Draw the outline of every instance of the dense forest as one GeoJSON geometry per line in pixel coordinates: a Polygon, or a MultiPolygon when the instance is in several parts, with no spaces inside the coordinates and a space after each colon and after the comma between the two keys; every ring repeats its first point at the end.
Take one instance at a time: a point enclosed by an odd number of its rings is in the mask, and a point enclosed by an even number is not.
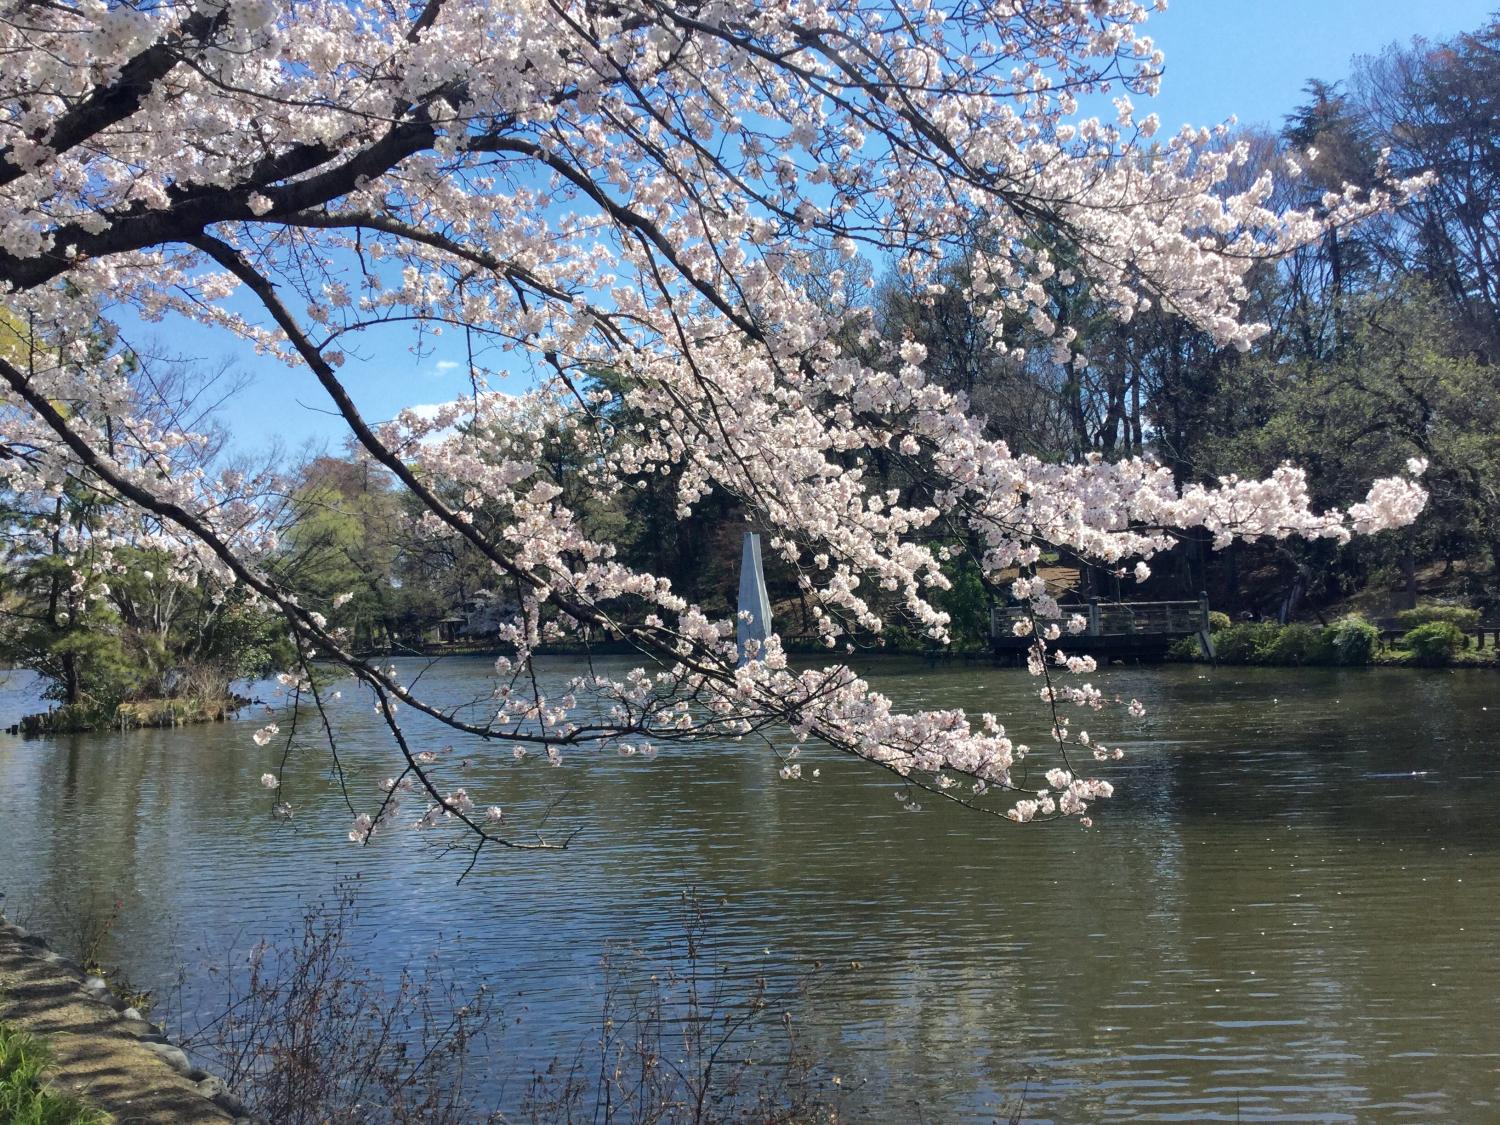
{"type": "MultiPolygon", "coordinates": [[[[1067,598],[1209,596],[1214,607],[1238,618],[1318,619],[1354,606],[1381,617],[1427,597],[1494,612],[1500,556],[1500,207],[1500,20],[1444,43],[1415,41],[1357,61],[1342,81],[1313,80],[1279,133],[1230,131],[1220,143],[1247,147],[1239,188],[1265,178],[1277,206],[1326,207],[1350,184],[1367,187],[1386,174],[1431,176],[1424,195],[1373,221],[1331,232],[1318,244],[1252,271],[1247,313],[1267,329],[1247,351],[1223,348],[1183,318],[1144,302],[1127,325],[1099,304],[1081,270],[1058,269],[1046,279],[1044,340],[1061,325],[1073,348],[1024,347],[1028,325],[1014,324],[1013,345],[998,351],[974,307],[986,296],[970,283],[971,263],[993,249],[977,243],[945,261],[943,295],[875,262],[830,260],[803,281],[830,308],[870,314],[843,345],[876,364],[875,339],[909,339],[926,347],[928,374],[966,397],[1012,450],[1062,462],[1145,454],[1168,466],[1181,485],[1227,477],[1261,478],[1287,460],[1306,468],[1316,505],[1342,508],[1414,457],[1427,461],[1428,509],[1413,527],[1351,542],[1293,540],[1217,548],[1205,537],[1185,536],[1144,585],[1063,555],[1047,559],[1067,598]]],[[[176,694],[223,695],[234,678],[275,667],[289,644],[255,600],[170,583],[166,555],[152,544],[160,529],[141,516],[138,536],[103,535],[102,496],[61,482],[49,510],[7,510],[0,599],[0,658],[43,671],[60,701],[81,706],[176,694]],[[86,582],[71,577],[91,551],[106,560],[86,582]]],[[[233,468],[278,498],[278,526],[258,530],[278,581],[347,631],[361,651],[398,651],[445,642],[485,643],[488,623],[516,598],[466,540],[424,526],[418,505],[379,467],[350,451],[308,457],[295,466],[233,468]]],[[[604,504],[584,488],[600,431],[627,443],[636,430],[615,371],[599,370],[577,392],[602,428],[553,427],[545,454],[554,482],[623,561],[660,576],[711,612],[730,608],[746,515],[734,498],[714,491],[685,500],[679,475],[648,473],[604,504]]],[[[982,644],[990,606],[1007,596],[971,562],[975,547],[957,530],[946,543],[953,588],[940,596],[960,644],[982,644]]],[[[224,376],[177,375],[136,380],[139,414],[206,412],[226,389],[224,376]]],[[[908,504],[927,486],[886,449],[851,451],[848,462],[908,504]]],[[[794,574],[771,561],[768,578],[781,632],[793,637],[811,631],[794,574]]],[[[165,453],[171,473],[222,461],[219,448],[201,445],[165,453]]],[[[880,643],[919,643],[896,627],[880,643]]],[[[492,434],[498,457],[512,435],[492,434]]]]}

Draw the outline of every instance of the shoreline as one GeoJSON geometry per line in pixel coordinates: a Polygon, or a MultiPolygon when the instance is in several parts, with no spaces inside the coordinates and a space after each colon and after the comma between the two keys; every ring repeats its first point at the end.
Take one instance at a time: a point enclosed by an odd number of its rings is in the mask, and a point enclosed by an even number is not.
{"type": "Polygon", "coordinates": [[[45,939],[0,917],[0,1022],[41,1039],[53,1057],[46,1074],[50,1084],[123,1122],[144,1125],[259,1125],[221,1078],[194,1065],[183,1050],[170,1042],[160,1028],[112,993],[104,978],[87,975],[77,962],[51,949],[45,939]]]}
{"type": "MultiPolygon", "coordinates": [[[[1403,650],[1387,648],[1367,662],[1344,664],[1308,661],[1251,661],[1179,657],[1169,652],[1160,657],[1098,658],[1100,667],[1120,666],[1153,667],[1184,665],[1219,667],[1390,669],[1427,671],[1500,669],[1500,650],[1487,646],[1484,659],[1472,659],[1473,649],[1460,651],[1458,658],[1445,663],[1426,664],[1415,661],[1403,650]]],[[[837,653],[817,645],[788,645],[785,650],[790,658],[843,657],[843,662],[857,665],[866,661],[905,660],[936,664],[989,665],[999,668],[1020,666],[1015,653],[986,650],[861,649],[854,654],[837,653]]],[[[360,660],[404,658],[438,660],[447,657],[493,658],[514,656],[514,649],[487,645],[428,645],[401,651],[360,653],[360,660]]],[[[602,642],[594,645],[538,646],[533,655],[545,658],[620,656],[640,655],[639,650],[621,642],[602,642]]],[[[1069,652],[1087,652],[1070,648],[1069,652]]]]}

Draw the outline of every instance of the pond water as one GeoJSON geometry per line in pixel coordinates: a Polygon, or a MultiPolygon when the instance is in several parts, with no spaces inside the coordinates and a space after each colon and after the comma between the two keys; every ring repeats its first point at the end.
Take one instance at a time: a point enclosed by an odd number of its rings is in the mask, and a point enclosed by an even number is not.
{"type": "MultiPolygon", "coordinates": [[[[818,780],[783,783],[763,746],[665,748],[655,762],[576,752],[559,768],[478,753],[460,783],[523,822],[555,803],[546,832],[580,834],[565,853],[486,853],[460,885],[464,860],[417,833],[393,833],[362,849],[345,840],[349,820],[315,739],[294,756],[286,780],[296,819],[278,822],[257,779],[280,755],[249,740],[262,716],[214,726],[36,740],[0,735],[0,886],[40,930],[65,925],[67,903],[120,901],[109,957],[134,984],[163,989],[185,965],[191,992],[210,954],[284,927],[312,897],[359,873],[359,951],[387,968],[430,956],[495,990],[513,1030],[491,1042],[486,1091],[499,1104],[512,1100],[532,1067],[575,1051],[598,1021],[604,948],[622,938],[649,949],[673,936],[684,888],[697,887],[715,900],[714,955],[748,974],[859,962],[824,978],[799,1016],[805,1045],[848,1085],[852,1120],[992,1121],[1021,1107],[1024,1120],[1500,1120],[1500,681],[1484,671],[1222,669],[1112,668],[1099,677],[1106,690],[1143,699],[1150,713],[1121,731],[1129,753],[1091,831],[1073,825],[1017,826],[937,803],[906,812],[888,775],[826,753],[804,759],[818,780]]],[[[1033,682],[1019,670],[887,661],[871,668],[874,682],[904,704],[1036,715],[1033,682]]],[[[391,770],[392,754],[366,701],[350,690],[335,713],[343,764],[361,793],[391,770]]],[[[488,661],[452,658],[424,675],[430,691],[457,703],[485,692],[488,661]]],[[[0,727],[34,708],[35,682],[13,672],[0,690],[0,727]]],[[[437,749],[452,738],[416,725],[417,744],[437,749]]]]}

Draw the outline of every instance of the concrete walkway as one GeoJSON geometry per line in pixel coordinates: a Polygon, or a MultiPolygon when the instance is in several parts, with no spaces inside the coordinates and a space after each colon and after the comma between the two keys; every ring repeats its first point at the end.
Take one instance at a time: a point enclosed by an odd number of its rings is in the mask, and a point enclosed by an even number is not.
{"type": "Polygon", "coordinates": [[[242,1111],[220,1081],[193,1067],[181,1050],[166,1043],[155,1027],[129,1010],[124,1015],[115,1008],[119,1003],[99,978],[87,978],[78,967],[23,930],[0,921],[0,1021],[45,1038],[55,1060],[49,1074],[54,1085],[113,1115],[117,1125],[222,1125],[245,1120],[229,1110],[242,1111]]]}

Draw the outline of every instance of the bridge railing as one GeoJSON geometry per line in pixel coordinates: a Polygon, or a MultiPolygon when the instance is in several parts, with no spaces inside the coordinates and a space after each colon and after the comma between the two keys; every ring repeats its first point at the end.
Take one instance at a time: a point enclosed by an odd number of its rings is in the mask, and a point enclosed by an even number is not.
{"type": "MultiPolygon", "coordinates": [[[[1183,636],[1208,632],[1208,600],[1205,594],[1194,600],[1135,602],[1107,602],[1093,598],[1086,606],[1064,607],[1064,622],[1075,613],[1084,614],[1088,623],[1084,636],[1168,635],[1183,636]]],[[[1028,612],[1024,607],[994,606],[991,612],[991,633],[993,637],[1013,637],[1015,622],[1028,619],[1028,612]]]]}

